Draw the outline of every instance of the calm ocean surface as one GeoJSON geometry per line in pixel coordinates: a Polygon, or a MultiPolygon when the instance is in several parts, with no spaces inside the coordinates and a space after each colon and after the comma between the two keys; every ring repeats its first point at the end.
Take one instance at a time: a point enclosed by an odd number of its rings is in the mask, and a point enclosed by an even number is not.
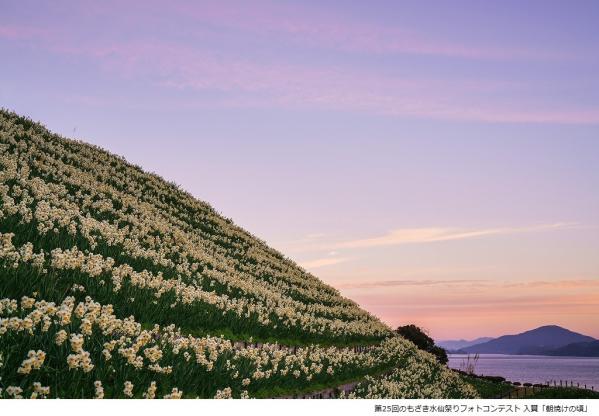
{"type": "MultiPolygon", "coordinates": [[[[559,386],[559,380],[573,381],[575,386],[578,381],[581,385],[594,386],[594,390],[599,390],[599,358],[565,357],[515,355],[481,354],[475,369],[475,374],[484,375],[502,376],[511,381],[515,381],[535,383],[544,383],[551,380],[556,380],[559,386]]],[[[456,354],[449,354],[449,367],[459,369],[468,355],[456,354]]]]}

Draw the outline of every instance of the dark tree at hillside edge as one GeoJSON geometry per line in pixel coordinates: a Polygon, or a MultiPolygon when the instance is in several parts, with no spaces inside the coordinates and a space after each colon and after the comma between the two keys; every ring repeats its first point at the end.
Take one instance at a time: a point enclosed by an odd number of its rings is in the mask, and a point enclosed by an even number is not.
{"type": "Polygon", "coordinates": [[[409,325],[401,326],[396,329],[396,332],[400,335],[414,343],[419,349],[426,351],[436,356],[437,360],[442,364],[447,364],[448,358],[446,351],[442,348],[434,344],[434,340],[430,337],[420,328],[412,324],[409,325]]]}

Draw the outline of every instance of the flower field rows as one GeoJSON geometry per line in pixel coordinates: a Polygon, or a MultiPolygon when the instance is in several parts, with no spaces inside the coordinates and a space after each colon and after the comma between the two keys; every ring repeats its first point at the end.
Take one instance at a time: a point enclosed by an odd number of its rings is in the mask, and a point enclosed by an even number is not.
{"type": "Polygon", "coordinates": [[[394,335],[385,324],[261,241],[172,184],[98,148],[54,135],[42,126],[7,111],[0,111],[0,398],[70,397],[89,398],[271,397],[315,385],[333,385],[365,377],[350,397],[464,397],[472,394],[470,387],[407,341],[394,335]],[[260,343],[259,349],[236,341],[260,343]],[[368,377],[385,373],[383,378],[368,377]]]}

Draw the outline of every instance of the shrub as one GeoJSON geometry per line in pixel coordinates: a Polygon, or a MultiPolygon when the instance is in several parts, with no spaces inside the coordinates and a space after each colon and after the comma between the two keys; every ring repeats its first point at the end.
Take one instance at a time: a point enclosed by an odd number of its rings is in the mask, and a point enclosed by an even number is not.
{"type": "Polygon", "coordinates": [[[448,358],[446,351],[442,348],[435,345],[434,340],[430,337],[420,328],[412,324],[401,326],[397,328],[396,332],[400,335],[414,343],[418,348],[434,355],[441,364],[447,364],[448,358]]]}

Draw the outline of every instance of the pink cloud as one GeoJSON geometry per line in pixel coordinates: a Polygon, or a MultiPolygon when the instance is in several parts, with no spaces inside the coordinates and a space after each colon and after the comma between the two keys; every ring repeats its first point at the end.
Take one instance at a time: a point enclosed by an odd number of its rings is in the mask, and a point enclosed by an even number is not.
{"type": "Polygon", "coordinates": [[[371,281],[365,281],[336,284],[335,286],[341,289],[357,289],[380,288],[388,288],[410,286],[424,286],[428,287],[433,286],[453,286],[457,285],[464,286],[471,286],[486,282],[486,280],[474,279],[456,279],[434,280],[427,279],[421,280],[414,280],[399,279],[395,280],[371,281]]]}
{"type": "Polygon", "coordinates": [[[574,223],[556,223],[522,227],[489,228],[483,229],[469,229],[433,227],[425,228],[406,228],[393,230],[385,235],[376,237],[347,241],[336,244],[334,247],[339,248],[362,248],[399,245],[408,244],[417,244],[448,241],[460,240],[492,236],[516,234],[533,232],[552,231],[570,229],[578,225],[574,223]]]}
{"type": "Polygon", "coordinates": [[[315,269],[327,266],[331,266],[351,260],[349,258],[335,257],[327,257],[325,258],[320,258],[312,260],[301,262],[300,265],[302,267],[309,270],[315,269]]]}
{"type": "Polygon", "coordinates": [[[15,40],[33,39],[42,37],[48,34],[48,32],[42,29],[29,26],[17,25],[10,25],[2,24],[0,27],[0,38],[15,40]]]}
{"type": "MultiPolygon", "coordinates": [[[[488,104],[480,98],[496,91],[519,87],[510,83],[486,80],[449,80],[394,76],[379,73],[374,70],[341,67],[292,64],[277,61],[267,62],[230,55],[197,45],[188,45],[151,39],[109,40],[98,39],[83,41],[59,28],[32,29],[25,26],[1,26],[0,37],[31,43],[55,53],[80,56],[121,77],[143,77],[152,84],[171,88],[186,89],[200,92],[213,90],[223,92],[219,98],[211,98],[210,105],[217,107],[272,107],[322,109],[326,110],[360,112],[398,117],[480,122],[599,124],[599,108],[565,108],[557,110],[522,104],[507,107],[497,104],[488,104]]],[[[302,32],[308,30],[299,22],[287,23],[289,32],[302,32]]],[[[346,28],[330,29],[339,36],[346,28]]],[[[313,30],[317,33],[321,30],[317,23],[313,30]]],[[[216,8],[219,14],[225,10],[216,8]]]]}
{"type": "Polygon", "coordinates": [[[524,290],[542,288],[547,291],[569,289],[599,289],[599,279],[576,279],[554,280],[511,281],[497,281],[481,279],[397,279],[393,280],[366,280],[354,281],[336,284],[336,287],[344,289],[374,289],[379,288],[412,287],[449,286],[460,286],[464,289],[481,289],[486,290],[490,288],[497,290],[520,288],[524,290]]]}
{"type": "Polygon", "coordinates": [[[572,57],[565,54],[539,49],[531,50],[516,45],[508,47],[498,47],[490,45],[470,45],[426,36],[409,29],[377,25],[354,20],[327,13],[322,10],[315,11],[303,6],[275,3],[267,3],[268,7],[261,7],[245,2],[236,3],[233,7],[230,3],[210,3],[180,4],[173,5],[174,9],[187,16],[192,16],[199,21],[218,25],[222,27],[270,36],[274,35],[286,37],[288,41],[323,48],[331,48],[344,51],[374,54],[410,54],[433,55],[464,58],[501,60],[508,59],[563,59],[572,57]]]}

